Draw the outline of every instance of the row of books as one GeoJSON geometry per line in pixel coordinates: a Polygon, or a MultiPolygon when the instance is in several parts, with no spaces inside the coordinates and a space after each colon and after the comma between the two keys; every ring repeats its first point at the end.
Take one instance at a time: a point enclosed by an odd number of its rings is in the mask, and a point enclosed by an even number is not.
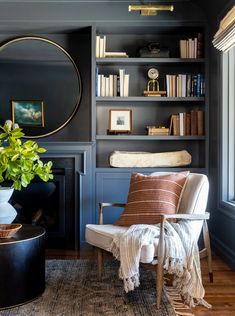
{"type": "Polygon", "coordinates": [[[204,111],[202,110],[192,110],[189,112],[184,112],[176,114],[171,115],[170,122],[170,133],[175,136],[185,136],[194,135],[201,136],[205,135],[205,118],[204,111]]]}
{"type": "Polygon", "coordinates": [[[167,74],[166,77],[166,85],[167,97],[204,97],[205,95],[205,78],[203,74],[199,73],[197,74],[167,74]]]}
{"type": "Polygon", "coordinates": [[[198,32],[197,37],[185,39],[181,39],[179,42],[180,50],[180,58],[202,58],[203,56],[203,34],[198,32]]]}
{"type": "Polygon", "coordinates": [[[127,53],[125,52],[107,52],[106,49],[106,35],[97,35],[96,38],[96,58],[109,58],[114,57],[119,58],[124,57],[128,57],[127,53]]]}
{"type": "Polygon", "coordinates": [[[97,73],[96,88],[96,96],[99,97],[114,97],[118,96],[123,97],[128,97],[129,95],[129,87],[130,75],[126,73],[125,74],[125,69],[119,69],[119,74],[112,74],[106,75],[97,73]]]}

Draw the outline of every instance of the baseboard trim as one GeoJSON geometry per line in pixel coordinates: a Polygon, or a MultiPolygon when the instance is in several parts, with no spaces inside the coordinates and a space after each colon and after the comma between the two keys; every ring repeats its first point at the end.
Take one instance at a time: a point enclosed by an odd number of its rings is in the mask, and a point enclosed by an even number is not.
{"type": "Polygon", "coordinates": [[[221,257],[231,268],[231,269],[235,270],[235,252],[220,240],[216,237],[214,235],[210,234],[211,241],[211,245],[214,253],[215,253],[221,257]]]}

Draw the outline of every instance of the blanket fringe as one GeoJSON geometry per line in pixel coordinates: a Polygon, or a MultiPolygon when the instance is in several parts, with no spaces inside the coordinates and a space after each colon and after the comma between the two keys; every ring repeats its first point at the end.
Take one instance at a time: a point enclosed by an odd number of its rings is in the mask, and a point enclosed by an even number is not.
{"type": "Polygon", "coordinates": [[[181,310],[188,310],[189,308],[188,306],[183,303],[181,295],[179,294],[175,288],[167,286],[164,286],[166,294],[171,305],[175,311],[176,315],[179,316],[195,316],[192,313],[183,311],[181,310]]]}

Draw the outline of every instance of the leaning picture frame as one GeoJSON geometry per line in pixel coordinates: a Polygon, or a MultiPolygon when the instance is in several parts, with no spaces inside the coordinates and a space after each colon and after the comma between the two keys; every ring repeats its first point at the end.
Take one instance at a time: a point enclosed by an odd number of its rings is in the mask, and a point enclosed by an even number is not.
{"type": "Polygon", "coordinates": [[[15,123],[19,124],[19,126],[26,127],[44,127],[44,102],[40,100],[13,100],[11,101],[12,107],[12,122],[15,123]]]}
{"type": "Polygon", "coordinates": [[[109,132],[114,133],[131,133],[132,129],[132,110],[130,109],[110,109],[109,112],[109,132]]]}

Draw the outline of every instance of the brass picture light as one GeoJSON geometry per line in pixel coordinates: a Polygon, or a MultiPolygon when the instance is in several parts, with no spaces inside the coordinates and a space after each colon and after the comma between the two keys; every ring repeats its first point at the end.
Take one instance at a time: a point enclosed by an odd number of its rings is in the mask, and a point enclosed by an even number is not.
{"type": "Polygon", "coordinates": [[[174,6],[172,5],[157,5],[150,4],[146,5],[130,5],[128,6],[128,10],[129,12],[134,11],[140,11],[140,14],[143,16],[148,16],[155,15],[159,12],[157,11],[172,11],[174,10],[174,6]]]}

